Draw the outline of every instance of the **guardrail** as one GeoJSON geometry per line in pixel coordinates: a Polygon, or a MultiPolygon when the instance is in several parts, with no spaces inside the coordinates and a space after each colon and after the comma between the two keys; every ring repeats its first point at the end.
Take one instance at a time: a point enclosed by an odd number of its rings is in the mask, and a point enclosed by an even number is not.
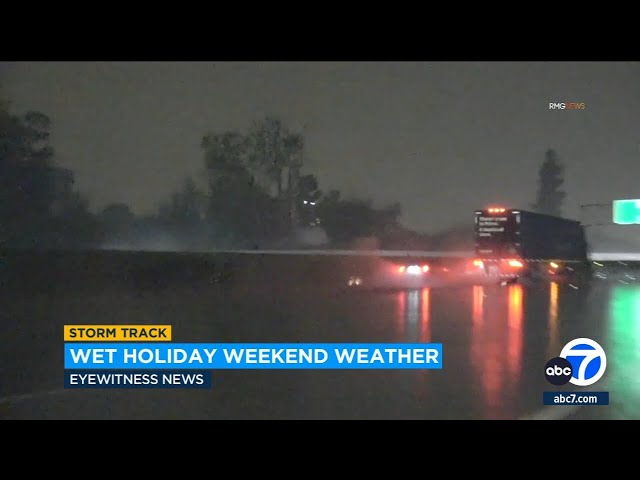
{"type": "Polygon", "coordinates": [[[239,254],[303,255],[314,256],[318,255],[333,256],[365,256],[388,257],[420,257],[443,258],[469,258],[474,256],[474,253],[470,251],[408,251],[386,250],[306,250],[214,250],[209,253],[239,254]]]}
{"type": "Polygon", "coordinates": [[[640,253],[593,253],[589,255],[590,260],[595,261],[615,261],[619,262],[624,261],[640,261],[640,253]]]}
{"type": "MultiPolygon", "coordinates": [[[[431,251],[409,250],[405,251],[391,250],[314,250],[300,249],[298,250],[214,250],[209,253],[240,254],[283,255],[301,255],[316,256],[320,255],[329,256],[363,256],[386,257],[414,257],[437,258],[471,258],[475,256],[474,251],[431,251]]],[[[595,252],[588,255],[591,261],[640,261],[640,253],[601,253],[595,252]]]]}

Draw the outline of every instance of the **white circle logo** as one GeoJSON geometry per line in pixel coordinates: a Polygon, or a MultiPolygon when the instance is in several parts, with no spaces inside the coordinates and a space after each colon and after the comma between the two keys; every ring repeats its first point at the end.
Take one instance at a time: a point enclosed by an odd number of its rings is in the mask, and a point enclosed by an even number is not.
{"type": "Polygon", "coordinates": [[[571,363],[573,370],[573,374],[569,382],[574,385],[579,386],[588,386],[597,382],[603,375],[606,369],[606,355],[604,350],[596,341],[586,338],[579,338],[571,341],[564,346],[559,356],[564,358],[571,363]]]}

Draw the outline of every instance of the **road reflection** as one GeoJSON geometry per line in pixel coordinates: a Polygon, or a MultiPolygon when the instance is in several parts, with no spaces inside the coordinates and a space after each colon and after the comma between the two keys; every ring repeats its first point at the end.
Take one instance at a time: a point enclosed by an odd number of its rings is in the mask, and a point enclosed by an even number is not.
{"type": "Polygon", "coordinates": [[[640,378],[637,374],[640,370],[640,285],[613,285],[609,305],[609,348],[607,352],[607,368],[608,388],[611,393],[611,417],[617,419],[640,419],[640,378]]]}
{"type": "Polygon", "coordinates": [[[549,293],[548,327],[549,335],[549,339],[547,351],[547,357],[550,358],[556,357],[559,353],[561,349],[559,342],[558,308],[559,286],[558,282],[550,282],[549,293]]]}
{"type": "Polygon", "coordinates": [[[406,291],[401,291],[396,294],[396,300],[398,312],[396,316],[397,336],[397,341],[405,341],[405,326],[407,321],[406,317],[407,311],[406,305],[407,305],[406,291]]]}
{"type": "Polygon", "coordinates": [[[429,342],[431,337],[430,332],[430,288],[424,288],[420,290],[405,290],[397,293],[397,299],[398,312],[397,337],[399,341],[410,342],[429,342]]]}
{"type": "Polygon", "coordinates": [[[420,302],[421,298],[419,290],[411,290],[406,292],[405,311],[405,322],[407,330],[406,335],[409,342],[418,342],[420,319],[421,315],[420,302]]]}
{"type": "Polygon", "coordinates": [[[484,295],[485,297],[484,287],[480,286],[473,286],[472,295],[473,295],[472,308],[472,320],[474,327],[478,327],[482,321],[483,317],[484,295]]]}
{"type": "Polygon", "coordinates": [[[508,361],[510,382],[514,385],[518,383],[522,366],[523,336],[523,287],[520,285],[511,285],[508,289],[508,361]]]}
{"type": "Polygon", "coordinates": [[[429,288],[423,288],[421,294],[421,307],[420,330],[420,342],[427,343],[431,341],[431,307],[430,303],[431,299],[430,297],[431,293],[429,288]]]}
{"type": "MultiPolygon", "coordinates": [[[[494,419],[514,418],[521,414],[523,403],[530,402],[531,392],[544,382],[537,373],[531,371],[529,365],[543,365],[547,359],[560,353],[563,337],[561,308],[564,292],[560,283],[551,282],[531,287],[515,284],[502,287],[494,285],[476,285],[454,290],[428,288],[400,292],[397,299],[402,321],[395,333],[406,342],[443,342],[447,358],[452,359],[444,369],[456,369],[456,378],[474,390],[466,408],[472,408],[477,418],[494,419]],[[465,355],[466,361],[460,361],[459,354],[465,355]]],[[[428,398],[441,388],[440,379],[446,375],[437,377],[430,371],[420,371],[415,374],[418,398],[428,398]]],[[[637,389],[630,393],[640,398],[640,383],[625,385],[629,389],[637,389]]],[[[640,286],[635,313],[626,315],[640,317],[640,286]]],[[[637,352],[633,369],[640,369],[640,352],[637,352]]],[[[633,340],[624,339],[629,342],[640,342],[640,325],[633,340]]],[[[577,301],[577,297],[573,290],[569,290],[570,297],[577,301]]]]}
{"type": "Polygon", "coordinates": [[[471,360],[475,373],[476,378],[480,379],[485,417],[494,418],[494,414],[500,410],[498,402],[503,385],[503,375],[502,371],[504,346],[501,341],[492,331],[497,329],[495,325],[490,325],[495,323],[494,308],[495,298],[487,298],[491,303],[485,302],[485,288],[481,286],[474,286],[473,291],[473,303],[472,309],[473,327],[471,337],[471,360]]]}
{"type": "MultiPolygon", "coordinates": [[[[431,293],[430,288],[424,288],[420,290],[406,290],[398,293],[398,297],[397,301],[400,311],[399,319],[402,324],[398,332],[398,338],[402,341],[427,343],[432,341],[431,334],[431,293]]],[[[416,378],[416,394],[418,398],[424,398],[429,395],[428,382],[429,370],[418,370],[415,372],[416,378]]]]}
{"type": "Polygon", "coordinates": [[[508,418],[510,414],[509,397],[517,392],[522,371],[524,302],[523,301],[524,291],[522,285],[512,285],[505,289],[486,288],[481,286],[472,287],[471,317],[472,327],[470,347],[471,361],[475,376],[479,381],[483,402],[482,409],[482,417],[491,419],[508,418]]]}

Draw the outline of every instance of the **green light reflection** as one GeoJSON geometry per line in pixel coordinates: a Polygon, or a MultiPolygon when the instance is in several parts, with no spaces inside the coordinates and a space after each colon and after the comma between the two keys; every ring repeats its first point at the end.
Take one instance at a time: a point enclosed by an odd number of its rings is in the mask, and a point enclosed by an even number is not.
{"type": "Polygon", "coordinates": [[[604,376],[608,379],[608,389],[611,393],[611,418],[620,419],[640,419],[640,285],[614,285],[612,289],[612,294],[609,304],[609,313],[610,345],[607,351],[607,371],[604,376]]]}

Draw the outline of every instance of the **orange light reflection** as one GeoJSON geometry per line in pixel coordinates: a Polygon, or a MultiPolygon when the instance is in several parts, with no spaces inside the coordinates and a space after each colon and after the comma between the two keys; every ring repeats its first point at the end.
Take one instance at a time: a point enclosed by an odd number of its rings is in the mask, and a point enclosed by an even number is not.
{"type": "Polygon", "coordinates": [[[421,294],[421,307],[420,330],[420,342],[427,343],[431,341],[430,320],[430,288],[423,288],[421,294]]]}
{"type": "Polygon", "coordinates": [[[550,285],[549,308],[549,338],[548,351],[547,355],[549,358],[557,356],[559,353],[559,347],[558,343],[559,339],[558,324],[558,307],[559,285],[557,282],[551,282],[550,285]]]}
{"type": "Polygon", "coordinates": [[[508,340],[507,353],[510,377],[513,383],[517,382],[520,372],[522,359],[523,337],[523,290],[521,285],[509,285],[508,296],[508,340]]]}

